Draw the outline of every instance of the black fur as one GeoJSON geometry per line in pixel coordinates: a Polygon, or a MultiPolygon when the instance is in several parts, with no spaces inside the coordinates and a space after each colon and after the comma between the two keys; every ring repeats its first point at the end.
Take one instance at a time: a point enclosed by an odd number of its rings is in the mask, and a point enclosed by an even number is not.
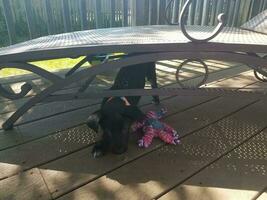
{"type": "MultiPolygon", "coordinates": [[[[89,116],[87,124],[88,126],[96,131],[98,130],[98,126],[99,124],[103,132],[102,139],[94,147],[92,151],[93,156],[97,157],[101,156],[105,154],[110,150],[114,153],[119,154],[123,153],[127,150],[129,133],[129,128],[132,121],[142,119],[144,115],[137,105],[141,97],[139,96],[126,96],[127,99],[131,106],[127,106],[123,100],[119,97],[113,98],[104,98],[101,105],[101,109],[95,113],[89,116]]],[[[155,68],[155,63],[146,63],[139,65],[134,65],[122,68],[118,73],[115,80],[113,86],[109,89],[113,90],[120,89],[139,89],[144,88],[146,80],[148,80],[153,88],[157,88],[157,82],[155,68]]],[[[157,104],[159,104],[159,96],[153,96],[153,101],[157,104]]]]}

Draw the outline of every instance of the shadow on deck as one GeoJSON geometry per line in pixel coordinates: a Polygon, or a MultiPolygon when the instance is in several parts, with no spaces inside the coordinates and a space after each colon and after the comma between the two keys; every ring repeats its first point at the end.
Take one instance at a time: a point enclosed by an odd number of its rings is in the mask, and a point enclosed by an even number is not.
{"type": "MultiPolygon", "coordinates": [[[[175,128],[181,136],[181,144],[176,146],[165,145],[156,139],[148,150],[137,148],[135,135],[130,139],[128,152],[119,156],[110,154],[100,159],[93,159],[89,152],[99,136],[82,123],[90,113],[98,109],[98,100],[84,100],[45,104],[38,105],[20,119],[13,130],[6,132],[0,129],[0,199],[25,199],[29,200],[42,199],[102,199],[155,199],[177,200],[206,199],[226,200],[235,199],[250,200],[255,199],[262,200],[266,198],[267,186],[267,135],[266,100],[253,97],[245,99],[220,96],[203,96],[195,97],[175,96],[162,99],[162,104],[169,110],[164,120],[175,128]]],[[[253,73],[245,67],[232,64],[209,61],[210,70],[211,74],[205,87],[231,87],[241,90],[266,90],[266,83],[260,83],[253,77],[253,73]]],[[[164,61],[157,66],[159,83],[166,87],[175,85],[175,66],[179,65],[180,61],[164,61]]],[[[1,98],[1,123],[30,96],[24,99],[12,102],[1,98]]],[[[200,72],[190,66],[183,74],[185,78],[196,74],[196,79],[184,80],[186,84],[194,84],[200,72]]],[[[112,82],[112,77],[103,74],[94,84],[106,87],[112,82]]],[[[154,105],[150,105],[151,97],[143,98],[139,105],[144,111],[154,109],[154,105]]],[[[39,79],[31,79],[36,86],[36,90],[29,95],[34,95],[40,87],[45,87],[46,83],[39,79]]],[[[73,91],[77,86],[73,85],[61,92],[73,91]]]]}

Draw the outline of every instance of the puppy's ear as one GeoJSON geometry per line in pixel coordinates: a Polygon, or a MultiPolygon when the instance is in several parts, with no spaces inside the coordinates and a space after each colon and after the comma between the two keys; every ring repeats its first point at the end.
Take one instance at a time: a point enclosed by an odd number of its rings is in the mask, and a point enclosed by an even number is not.
{"type": "Polygon", "coordinates": [[[99,126],[100,116],[100,112],[98,111],[92,114],[88,117],[86,122],[87,126],[96,132],[98,132],[99,126]]]}

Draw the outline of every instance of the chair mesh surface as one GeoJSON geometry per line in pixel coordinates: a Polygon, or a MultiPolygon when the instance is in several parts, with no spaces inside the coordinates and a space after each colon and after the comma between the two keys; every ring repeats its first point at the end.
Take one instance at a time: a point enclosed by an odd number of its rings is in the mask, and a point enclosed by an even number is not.
{"type": "MultiPolygon", "coordinates": [[[[157,25],[155,26],[141,26],[133,27],[113,28],[99,29],[83,31],[53,35],[42,37],[21,43],[2,48],[0,48],[0,58],[6,55],[19,54],[19,53],[58,49],[65,50],[69,50],[76,47],[86,47],[93,48],[96,46],[107,46],[148,44],[164,44],[173,43],[178,45],[182,43],[190,42],[183,34],[178,26],[168,25],[157,25]]],[[[262,34],[236,28],[225,27],[221,33],[218,36],[211,40],[211,42],[221,43],[236,44],[258,45],[267,46],[267,35],[262,34]]],[[[214,29],[214,27],[206,26],[188,26],[187,29],[188,33],[194,37],[200,39],[209,36],[214,29]]]]}
{"type": "Polygon", "coordinates": [[[250,30],[265,34],[267,34],[267,10],[264,11],[253,18],[247,22],[243,25],[240,27],[247,30],[250,30]]]}

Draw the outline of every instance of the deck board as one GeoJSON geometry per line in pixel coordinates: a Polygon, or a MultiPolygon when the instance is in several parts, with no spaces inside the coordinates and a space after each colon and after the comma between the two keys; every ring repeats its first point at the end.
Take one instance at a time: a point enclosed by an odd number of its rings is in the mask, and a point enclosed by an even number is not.
{"type": "MultiPolygon", "coordinates": [[[[242,140],[235,140],[231,138],[228,139],[226,133],[220,130],[220,121],[185,138],[182,141],[182,145],[174,146],[165,145],[161,148],[112,172],[84,186],[60,198],[61,200],[72,199],[85,199],[89,197],[92,199],[125,199],[125,196],[129,196],[132,199],[151,199],[161,192],[177,183],[185,180],[194,173],[215,160],[242,142],[242,140]],[[205,135],[207,132],[211,133],[211,130],[222,139],[209,138],[205,135]]],[[[232,128],[232,121],[241,122],[245,129],[248,127],[246,118],[251,117],[254,119],[252,123],[257,128],[248,130],[248,135],[251,135],[258,131],[266,126],[267,119],[262,119],[265,115],[267,108],[263,110],[262,107],[265,103],[262,102],[254,104],[243,110],[227,118],[228,124],[222,124],[232,128]]],[[[237,129],[233,129],[233,134],[240,131],[237,129]]],[[[247,139],[248,136],[244,136],[243,140],[247,139]]]]}
{"type": "Polygon", "coordinates": [[[265,192],[259,196],[256,200],[263,200],[267,199],[267,191],[265,192]]]}
{"type": "MultiPolygon", "coordinates": [[[[28,169],[42,163],[48,162],[55,159],[61,155],[67,154],[73,151],[78,150],[91,144],[95,142],[96,134],[91,131],[91,130],[84,125],[83,126],[79,126],[56,133],[40,139],[25,143],[25,144],[6,150],[0,152],[0,156],[1,160],[5,163],[10,163],[14,164],[14,169],[7,165],[7,172],[3,163],[1,167],[3,172],[2,176],[0,178],[1,179],[3,175],[11,175],[19,172],[22,170],[28,169]],[[81,137],[90,138],[86,143],[81,142],[81,137]],[[46,151],[41,151],[41,149],[46,149],[49,144],[49,153],[46,151]],[[21,169],[17,169],[17,165],[20,165],[21,169]],[[72,138],[70,140],[65,138],[72,138]],[[69,150],[65,152],[66,148],[69,150]],[[19,154],[21,156],[15,156],[19,154]]],[[[181,104],[177,104],[177,106],[173,107],[168,114],[170,115],[183,110],[207,101],[212,97],[201,97],[201,98],[189,100],[186,98],[176,98],[175,100],[171,99],[166,101],[176,102],[177,101],[181,102],[181,104]]],[[[36,126],[40,127],[40,122],[36,126]]],[[[147,109],[152,108],[149,105],[147,109]]],[[[34,124],[30,124],[32,128],[34,124]]],[[[33,128],[33,130],[37,130],[33,128]]]]}
{"type": "MultiPolygon", "coordinates": [[[[64,127],[66,128],[75,126],[82,122],[86,119],[86,112],[91,113],[98,107],[94,108],[97,100],[88,100],[88,105],[86,100],[82,100],[80,101],[71,101],[60,103],[53,103],[42,105],[38,105],[34,107],[20,119],[18,121],[15,125],[20,125],[17,130],[21,133],[15,134],[18,140],[10,140],[3,131],[0,130],[1,148],[6,148],[14,146],[14,145],[23,143],[29,140],[37,139],[40,137],[44,137],[47,132],[49,134],[56,129],[61,129],[64,127]],[[45,123],[50,124],[54,120],[58,120],[58,123],[54,123],[46,129],[46,133],[44,133],[41,127],[45,126],[45,123]],[[60,123],[61,122],[57,115],[61,115],[61,118],[64,119],[63,123],[60,123]],[[36,126],[39,126],[40,131],[36,131],[36,126]],[[69,117],[73,120],[68,119],[68,115],[76,117],[69,117]],[[5,138],[7,138],[7,142],[5,142],[5,138]],[[85,113],[85,115],[82,114],[85,113]]],[[[245,71],[248,69],[243,66],[234,67],[232,66],[228,66],[228,77],[234,76],[240,72],[240,70],[245,71]]],[[[174,75],[167,72],[159,73],[159,80],[160,78],[165,82],[159,84],[162,85],[166,84],[166,78],[174,75]]],[[[209,75],[215,80],[219,78],[218,74],[222,74],[222,72],[225,77],[225,72],[221,69],[209,75]]],[[[1,114],[0,123],[3,123],[12,113],[12,112],[1,114]]],[[[177,87],[177,84],[174,84],[174,77],[166,87],[177,87]]],[[[14,110],[16,106],[10,104],[10,107],[14,110]]],[[[69,92],[73,89],[68,89],[61,92],[69,92]]],[[[143,100],[147,103],[151,100],[143,100]]],[[[145,97],[142,99],[149,99],[149,97],[145,97]]],[[[208,63],[215,63],[213,61],[208,63]]],[[[101,80],[97,81],[100,82],[101,80]]],[[[217,63],[214,64],[217,65],[217,63]]]]}
{"type": "MultiPolygon", "coordinates": [[[[86,166],[94,166],[95,160],[90,157],[88,161],[88,154],[84,157],[80,159],[83,163],[75,163],[72,158],[76,155],[79,157],[80,152],[78,152],[70,157],[63,158],[55,161],[44,166],[46,170],[42,170],[42,173],[49,187],[50,187],[50,183],[53,186],[51,190],[54,196],[56,196],[64,192],[64,188],[70,190],[74,183],[78,185],[82,184],[91,180],[91,172],[90,167],[87,173],[83,173],[79,174],[79,171],[83,172],[86,168],[86,166]],[[64,174],[65,170],[52,170],[60,168],[61,163],[65,163],[69,167],[68,169],[69,173],[65,173],[64,174]],[[64,181],[62,186],[60,185],[61,181],[59,181],[59,186],[54,183],[61,179],[54,175],[54,173],[58,174],[64,181]],[[66,182],[67,176],[72,176],[71,181],[66,182]],[[64,171],[61,173],[57,171],[64,171]],[[84,164],[86,161],[87,160],[87,164],[84,164]],[[83,180],[87,178],[87,181],[83,180]],[[84,178],[79,178],[82,176],[84,178]]],[[[179,131],[179,129],[183,129],[186,126],[191,122],[191,126],[187,128],[187,131],[181,132],[181,135],[187,134],[192,132],[202,127],[207,122],[198,123],[194,123],[195,120],[192,117],[191,113],[187,115],[188,109],[187,112],[180,113],[181,116],[178,120],[176,114],[166,118],[165,121],[170,124],[179,131]],[[172,123],[176,118],[180,123],[172,123]],[[181,122],[181,124],[179,128],[179,126],[181,122]]],[[[141,157],[139,149],[136,150],[136,146],[134,144],[135,148],[132,147],[133,151],[129,150],[125,157],[128,158],[122,162],[128,162],[132,160],[136,157],[141,157]]],[[[98,170],[102,171],[102,175],[107,172],[105,165],[97,165],[98,170]]],[[[233,106],[229,106],[230,108],[224,108],[224,114],[229,114],[229,112],[233,111],[233,106]]],[[[211,108],[219,107],[220,103],[213,103],[209,102],[211,108]]],[[[213,118],[215,121],[218,117],[222,117],[220,113],[215,111],[216,112],[215,117],[213,114],[213,118]]],[[[114,161],[108,166],[114,168],[118,165],[116,161],[114,161]]],[[[200,112],[199,106],[191,109],[194,109],[194,113],[200,112]]],[[[203,110],[206,110],[206,106],[203,106],[203,110]]],[[[240,108],[240,105],[235,105],[236,107],[240,108]]],[[[101,174],[95,174],[95,171],[93,171],[96,176],[101,174]]],[[[91,152],[89,148],[88,153],[91,152]]],[[[145,154],[146,152],[140,152],[145,154]]],[[[225,104],[223,101],[220,102],[225,104]]],[[[172,105],[171,103],[167,105],[172,105]]],[[[84,155],[84,153],[81,154],[84,155]]]]}
{"type": "Polygon", "coordinates": [[[42,200],[47,200],[51,199],[51,198],[50,194],[45,185],[38,169],[34,168],[35,169],[30,170],[23,174],[20,174],[19,178],[14,176],[9,179],[7,179],[0,181],[0,195],[1,199],[6,200],[13,200],[17,199],[24,200],[30,200],[28,199],[37,200],[35,199],[42,200]]]}
{"type": "Polygon", "coordinates": [[[158,199],[163,200],[179,200],[200,199],[198,200],[210,199],[214,200],[221,199],[234,200],[239,199],[246,200],[250,200],[257,196],[258,191],[262,191],[266,186],[267,172],[267,160],[266,155],[267,139],[266,135],[267,129],[257,136],[225,156],[202,171],[166,194],[158,199]]]}
{"type": "MultiPolygon", "coordinates": [[[[115,156],[110,154],[102,159],[94,159],[89,155],[93,144],[99,137],[83,124],[88,114],[96,110],[97,106],[85,101],[75,104],[71,102],[66,102],[60,106],[56,103],[48,110],[45,105],[39,105],[34,108],[33,112],[23,118],[13,130],[6,132],[0,129],[0,194],[5,194],[6,199],[21,199],[20,196],[27,200],[36,199],[41,193],[43,199],[55,198],[66,199],[88,199],[89,194],[91,199],[118,199],[125,196],[130,199],[147,199],[154,197],[162,192],[167,193],[173,186],[178,185],[175,189],[165,195],[169,198],[175,193],[183,197],[184,193],[176,193],[176,189],[188,184],[194,186],[192,195],[196,194],[204,198],[204,193],[200,193],[199,187],[204,188],[214,184],[227,196],[228,189],[245,190],[248,198],[254,196],[267,187],[267,184],[255,185],[254,191],[250,191],[249,184],[237,185],[247,179],[237,180],[236,185],[228,185],[216,178],[216,169],[213,177],[209,178],[209,169],[218,162],[222,167],[227,168],[226,161],[238,162],[236,156],[231,153],[224,155],[228,151],[242,143],[245,139],[256,133],[267,124],[265,102],[259,101],[253,97],[245,99],[215,96],[199,97],[192,98],[188,97],[177,96],[162,99],[163,105],[167,107],[168,113],[164,120],[178,130],[182,137],[182,144],[177,146],[167,146],[158,141],[154,142],[151,148],[143,150],[137,147],[135,143],[136,137],[131,138],[128,151],[125,155],[115,156]],[[9,186],[20,182],[15,189],[9,186]],[[208,183],[199,186],[198,182],[208,183]],[[31,171],[37,172],[32,177],[31,171]],[[175,175],[171,173],[177,168],[175,175]]],[[[215,64],[214,70],[211,74],[205,87],[230,87],[241,90],[259,91],[266,91],[267,85],[254,78],[253,73],[243,66],[230,67],[219,62],[209,61],[209,65],[215,64]]],[[[173,73],[168,71],[163,64],[163,69],[159,74],[159,82],[166,87],[177,86],[173,73]]],[[[150,104],[151,98],[145,96],[140,104],[144,111],[154,109],[150,104]]],[[[255,142],[253,138],[250,142],[255,151],[267,142],[255,142]]],[[[11,110],[15,107],[10,107],[5,114],[0,114],[3,121],[11,110]]],[[[218,170],[218,176],[223,176],[223,171],[218,170]]],[[[104,77],[109,84],[111,78],[104,77]]],[[[0,104],[8,103],[10,101],[2,101],[0,104]]],[[[251,175],[256,180],[260,177],[251,175]]],[[[243,197],[237,192],[237,197],[243,197]]],[[[265,198],[263,193],[259,198],[265,198]]],[[[266,161],[262,165],[266,167],[266,161]]]]}

